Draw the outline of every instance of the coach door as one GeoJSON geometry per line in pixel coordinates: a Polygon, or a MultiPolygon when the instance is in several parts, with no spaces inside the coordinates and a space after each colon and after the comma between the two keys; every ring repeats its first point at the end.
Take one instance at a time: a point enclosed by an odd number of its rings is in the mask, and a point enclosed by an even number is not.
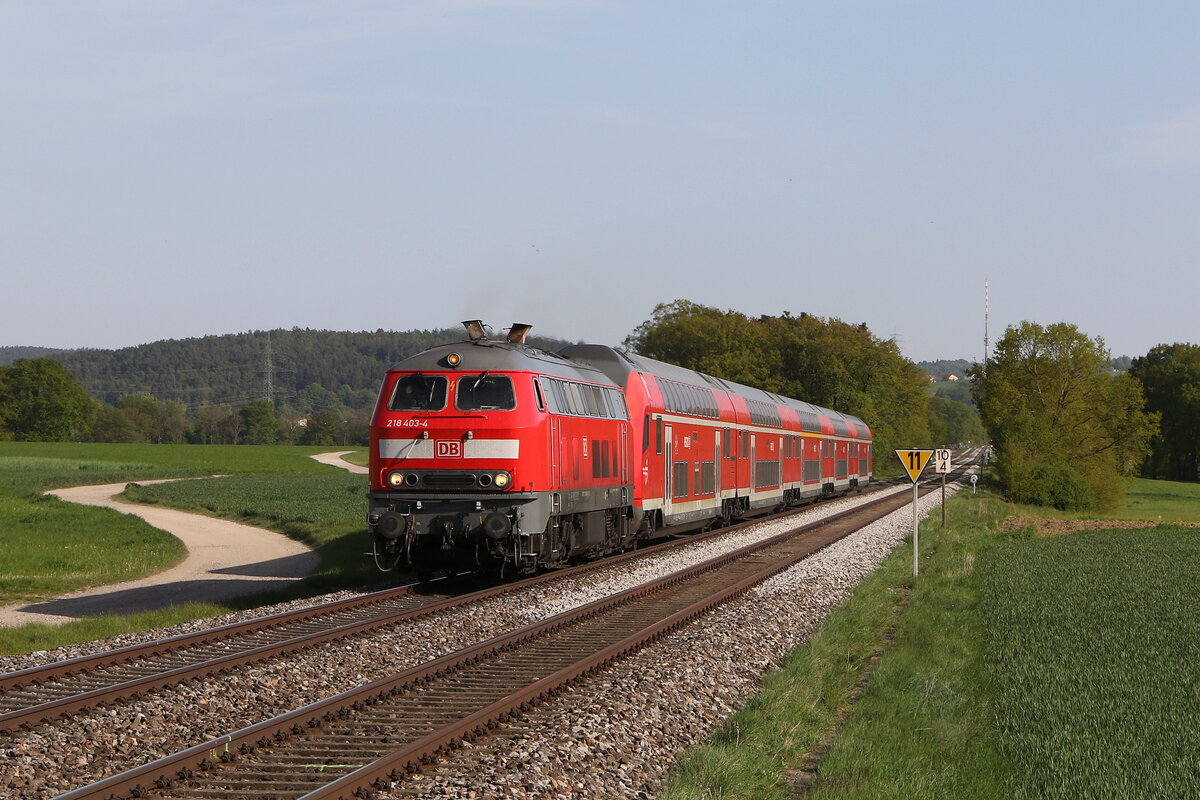
{"type": "Polygon", "coordinates": [[[714,447],[713,470],[714,494],[717,502],[716,504],[719,508],[721,497],[721,485],[722,459],[723,455],[722,448],[722,441],[723,431],[719,429],[714,432],[715,440],[714,447]]]}
{"type": "Polygon", "coordinates": [[[672,512],[672,502],[674,487],[673,441],[672,426],[664,424],[664,463],[663,472],[664,476],[663,487],[663,498],[662,507],[664,519],[664,524],[667,524],[665,520],[672,512]]]}
{"type": "Polygon", "coordinates": [[[785,462],[784,457],[784,437],[780,436],[777,440],[777,454],[778,460],[776,485],[782,490],[785,484],[784,477],[785,462]]]}
{"type": "Polygon", "coordinates": [[[758,474],[756,454],[756,434],[749,434],[750,440],[750,447],[749,460],[750,468],[749,485],[751,504],[753,506],[753,500],[758,488],[758,474]]]}

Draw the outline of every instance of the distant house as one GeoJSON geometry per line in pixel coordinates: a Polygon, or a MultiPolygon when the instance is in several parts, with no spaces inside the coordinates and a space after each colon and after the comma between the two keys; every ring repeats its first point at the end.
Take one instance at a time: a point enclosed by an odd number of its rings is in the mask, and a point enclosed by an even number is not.
{"type": "Polygon", "coordinates": [[[938,381],[937,380],[936,376],[929,374],[927,377],[930,383],[938,381]]]}
{"type": "Polygon", "coordinates": [[[956,381],[960,380],[959,376],[958,376],[954,374],[951,374],[947,376],[946,380],[949,381],[956,381]]]}

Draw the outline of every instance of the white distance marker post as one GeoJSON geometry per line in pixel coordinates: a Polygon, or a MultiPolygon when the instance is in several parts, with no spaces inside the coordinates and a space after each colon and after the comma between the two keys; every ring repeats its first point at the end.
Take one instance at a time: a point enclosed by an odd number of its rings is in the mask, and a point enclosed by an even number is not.
{"type": "Polygon", "coordinates": [[[934,450],[920,450],[916,449],[902,450],[895,451],[900,459],[913,484],[913,575],[917,576],[919,572],[918,552],[919,548],[918,517],[918,488],[917,484],[919,476],[934,454],[934,450]]]}
{"type": "Polygon", "coordinates": [[[941,474],[941,499],[942,527],[945,528],[946,524],[946,474],[952,471],[952,451],[949,449],[938,449],[934,454],[935,472],[941,474]]]}

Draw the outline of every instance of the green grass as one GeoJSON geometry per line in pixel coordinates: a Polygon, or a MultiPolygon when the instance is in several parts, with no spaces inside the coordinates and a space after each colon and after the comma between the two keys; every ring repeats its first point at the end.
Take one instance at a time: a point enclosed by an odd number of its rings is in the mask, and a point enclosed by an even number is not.
{"type": "Polygon", "coordinates": [[[3,543],[3,555],[0,559],[0,605],[59,596],[84,587],[135,579],[174,565],[186,557],[186,549],[176,537],[151,527],[140,519],[111,510],[89,508],[44,496],[16,497],[0,493],[0,539],[3,543]]]}
{"type": "MultiPolygon", "coordinates": [[[[83,588],[134,579],[166,569],[183,559],[184,549],[177,539],[131,516],[104,509],[89,508],[43,496],[44,490],[86,484],[125,483],[164,477],[190,477],[215,474],[230,475],[229,483],[200,480],[168,485],[186,487],[190,502],[212,506],[218,514],[279,530],[316,547],[323,560],[316,574],[288,589],[216,606],[181,606],[159,612],[116,619],[89,620],[62,626],[28,626],[22,629],[0,629],[0,653],[16,653],[183,621],[287,597],[312,594],[345,586],[359,586],[378,577],[360,555],[365,546],[365,479],[319,464],[307,456],[329,448],[0,442],[0,605],[37,601],[83,588]],[[227,496],[232,485],[244,487],[233,508],[227,496]]],[[[169,490],[158,500],[168,502],[169,490]]]]}
{"type": "Polygon", "coordinates": [[[369,452],[365,449],[356,449],[342,456],[342,459],[350,463],[365,467],[369,465],[369,452]]]}
{"type": "Polygon", "coordinates": [[[979,643],[974,566],[982,541],[975,531],[998,524],[1000,505],[961,494],[950,507],[946,532],[937,524],[923,524],[921,576],[913,582],[910,546],[898,548],[873,575],[862,582],[849,599],[833,611],[808,644],[787,656],[780,671],[766,677],[763,692],[727,721],[712,743],[688,753],[674,772],[664,798],[786,798],[791,795],[784,771],[804,766],[805,758],[831,730],[872,654],[883,645],[884,632],[895,624],[895,637],[822,763],[813,797],[977,798],[993,796],[1005,773],[988,735],[988,709],[979,702],[980,684],[987,685],[979,643]],[[911,599],[898,620],[895,613],[902,596],[911,585],[911,599]],[[951,771],[944,768],[949,762],[966,768],[951,771]]]}
{"type": "Polygon", "coordinates": [[[1130,482],[1128,490],[1119,511],[1105,516],[1105,518],[1143,520],[1159,522],[1200,522],[1200,485],[1156,480],[1136,479],[1130,482]]]}
{"type": "MultiPolygon", "coordinates": [[[[1173,527],[1107,531],[1035,539],[1029,530],[1001,534],[999,524],[1008,514],[1033,512],[964,491],[949,504],[950,525],[943,534],[938,515],[922,525],[923,567],[896,633],[859,700],[851,706],[805,798],[1102,798],[1195,796],[1200,785],[1200,735],[1194,723],[1200,711],[1200,617],[1200,531],[1173,527]]],[[[805,757],[830,730],[867,653],[879,646],[894,592],[911,570],[911,550],[900,548],[829,617],[808,645],[790,654],[779,673],[767,677],[763,691],[727,722],[710,744],[681,757],[664,798],[788,798],[785,771],[805,766],[805,757]]],[[[1133,519],[1198,521],[1200,486],[1137,480],[1120,515],[1133,519]]]]}

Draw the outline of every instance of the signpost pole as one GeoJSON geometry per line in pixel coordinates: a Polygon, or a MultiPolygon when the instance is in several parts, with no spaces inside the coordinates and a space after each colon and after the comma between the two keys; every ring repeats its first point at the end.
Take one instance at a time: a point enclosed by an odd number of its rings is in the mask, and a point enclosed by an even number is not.
{"type": "Polygon", "coordinates": [[[919,534],[918,525],[918,484],[914,479],[913,484],[913,503],[912,507],[913,511],[913,575],[917,576],[919,572],[918,549],[918,538],[919,534]]]}
{"type": "Polygon", "coordinates": [[[942,522],[942,527],[946,528],[946,475],[942,473],[941,480],[941,500],[942,522]]]}
{"type": "Polygon", "coordinates": [[[904,450],[896,449],[896,453],[913,484],[913,576],[918,575],[919,570],[918,555],[919,551],[918,510],[918,478],[935,451],[931,450],[922,450],[914,449],[904,450]]]}

